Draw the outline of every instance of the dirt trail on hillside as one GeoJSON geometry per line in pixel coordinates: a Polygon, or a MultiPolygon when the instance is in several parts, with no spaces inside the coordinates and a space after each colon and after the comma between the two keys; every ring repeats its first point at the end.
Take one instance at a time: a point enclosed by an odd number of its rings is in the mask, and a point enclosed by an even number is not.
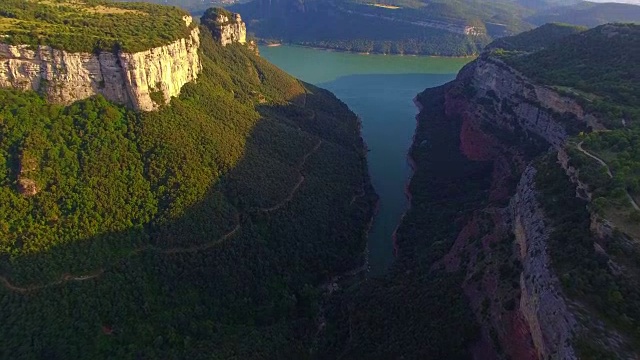
{"type": "Polygon", "coordinates": [[[232,230],[216,240],[211,242],[199,245],[195,245],[190,247],[183,248],[175,247],[177,248],[164,249],[158,252],[165,254],[169,254],[192,253],[202,251],[218,245],[222,243],[234,235],[241,228],[241,224],[237,224],[232,230]]]}
{"type": "Polygon", "coordinates": [[[104,269],[101,268],[92,273],[84,275],[80,275],[64,274],[60,279],[46,284],[40,285],[31,285],[22,287],[22,286],[13,285],[6,277],[0,275],[0,282],[8,289],[14,292],[22,293],[26,293],[32,291],[38,290],[57,285],[72,281],[84,281],[96,278],[104,273],[104,269]]]}
{"type": "MultiPolygon", "coordinates": [[[[0,283],[8,290],[22,294],[58,285],[64,284],[71,281],[84,281],[97,278],[103,274],[105,270],[101,268],[85,275],[64,274],[60,279],[45,284],[37,285],[19,286],[12,283],[7,277],[0,275],[0,283]]],[[[193,253],[209,249],[222,243],[235,235],[241,229],[241,225],[239,222],[233,229],[217,239],[207,243],[186,247],[178,247],[163,249],[154,246],[148,245],[135,249],[128,256],[133,256],[146,251],[153,251],[158,253],[171,255],[185,253],[193,253]]],[[[302,171],[309,157],[319,149],[323,142],[322,140],[318,140],[318,142],[310,151],[305,154],[296,168],[300,174],[300,179],[292,189],[286,198],[274,205],[268,208],[260,208],[256,210],[268,213],[279,209],[293,199],[305,179],[302,171]]]]}
{"type": "Polygon", "coordinates": [[[259,211],[264,212],[270,212],[275,211],[279,209],[287,203],[292,200],[294,196],[304,181],[306,177],[302,174],[302,170],[309,156],[316,152],[322,144],[324,142],[321,140],[319,140],[312,150],[306,154],[304,156],[300,164],[297,167],[299,173],[300,171],[300,177],[297,183],[292,189],[287,197],[278,203],[270,207],[266,208],[258,208],[259,211]]]}
{"type": "MultiPolygon", "coordinates": [[[[578,150],[600,163],[606,169],[607,173],[610,178],[613,178],[613,175],[609,167],[604,160],[603,160],[595,155],[592,154],[586,150],[582,147],[583,142],[579,142],[577,146],[578,150]]],[[[633,207],[637,210],[640,211],[640,207],[628,191],[625,190],[628,199],[633,207]]]]}

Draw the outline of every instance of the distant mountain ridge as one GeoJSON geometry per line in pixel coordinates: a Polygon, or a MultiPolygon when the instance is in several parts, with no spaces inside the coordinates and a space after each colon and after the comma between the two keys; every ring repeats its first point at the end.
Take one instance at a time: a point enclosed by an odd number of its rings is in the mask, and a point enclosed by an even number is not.
{"type": "MultiPolygon", "coordinates": [[[[500,37],[510,36],[546,23],[560,22],[591,27],[612,22],[640,22],[639,6],[619,3],[596,3],[574,0],[390,0],[383,1],[346,0],[254,0],[246,2],[227,1],[224,5],[241,14],[247,22],[248,33],[267,43],[288,43],[346,51],[366,53],[405,54],[421,54],[447,56],[463,56],[478,55],[487,44],[500,37]]],[[[180,6],[200,16],[208,5],[198,0],[142,0],[148,2],[180,6]]]]}
{"type": "Polygon", "coordinates": [[[232,6],[233,10],[242,13],[248,24],[248,31],[267,41],[286,42],[359,52],[448,55],[452,57],[477,54],[483,46],[489,43],[491,36],[499,36],[528,29],[527,25],[511,15],[513,11],[521,11],[517,8],[493,4],[482,6],[464,1],[399,1],[381,2],[316,0],[310,1],[275,1],[258,0],[232,6]]]}
{"type": "Polygon", "coordinates": [[[577,25],[593,26],[608,22],[640,22],[640,7],[626,4],[604,4],[578,3],[571,1],[547,1],[531,2],[506,0],[477,2],[461,0],[453,1],[427,0],[397,0],[381,2],[377,1],[369,2],[362,0],[287,0],[279,1],[256,0],[246,3],[234,5],[230,8],[241,13],[248,23],[248,31],[266,42],[283,42],[358,52],[443,55],[454,56],[476,55],[493,39],[515,34],[532,28],[539,22],[565,22],[577,25]]]}
{"type": "Polygon", "coordinates": [[[574,5],[555,7],[547,10],[543,10],[534,15],[525,19],[533,24],[540,25],[553,22],[559,22],[590,27],[615,22],[632,23],[640,23],[640,3],[633,4],[611,3],[598,3],[585,1],[574,5]]]}
{"type": "Polygon", "coordinates": [[[565,24],[549,23],[532,30],[528,31],[512,36],[498,39],[487,46],[484,50],[498,49],[505,51],[512,51],[531,52],[542,49],[570,35],[578,33],[589,29],[585,27],[565,24]]]}

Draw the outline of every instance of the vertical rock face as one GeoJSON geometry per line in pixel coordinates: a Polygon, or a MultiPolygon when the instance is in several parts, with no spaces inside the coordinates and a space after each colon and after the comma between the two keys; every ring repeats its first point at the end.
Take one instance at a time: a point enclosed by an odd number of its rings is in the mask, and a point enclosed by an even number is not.
{"type": "MultiPolygon", "coordinates": [[[[67,104],[101,93],[108,100],[125,105],[137,110],[149,111],[157,109],[161,105],[168,103],[171,97],[179,95],[181,87],[185,84],[196,79],[201,69],[201,64],[197,53],[200,44],[199,29],[194,27],[189,37],[163,46],[136,53],[116,53],[102,52],[98,54],[84,53],[72,53],[45,46],[39,46],[35,49],[25,45],[15,45],[0,44],[0,87],[9,87],[24,90],[34,90],[42,93],[52,102],[67,104]]],[[[192,18],[187,18],[184,23],[190,24],[192,18]]]]}
{"type": "Polygon", "coordinates": [[[223,46],[234,43],[246,44],[246,25],[242,20],[240,14],[235,13],[233,14],[218,13],[216,20],[216,25],[212,30],[216,39],[218,39],[223,46]]]}
{"type": "Polygon", "coordinates": [[[520,300],[520,311],[529,327],[532,338],[540,359],[577,359],[571,344],[573,331],[576,327],[576,320],[569,310],[561,293],[560,283],[552,269],[550,260],[546,245],[549,237],[549,230],[545,224],[544,217],[536,198],[535,183],[535,169],[529,165],[524,172],[518,185],[516,193],[512,198],[510,206],[513,218],[514,232],[523,268],[520,278],[521,295],[520,300]]]}
{"type": "MultiPolygon", "coordinates": [[[[474,90],[473,101],[471,108],[467,107],[466,112],[473,112],[477,120],[484,120],[494,126],[510,131],[518,128],[539,136],[558,150],[562,147],[567,137],[567,131],[561,120],[563,116],[570,116],[573,120],[596,129],[601,128],[596,118],[585,112],[576,101],[568,97],[562,96],[553,90],[533,83],[515,70],[495,58],[480,58],[463,69],[458,76],[457,81],[474,90]]],[[[459,110],[448,106],[448,114],[459,110]]]]}
{"type": "MultiPolygon", "coordinates": [[[[533,359],[576,359],[573,338],[579,326],[562,293],[561,284],[553,269],[547,247],[550,230],[545,224],[545,218],[538,202],[535,187],[535,169],[527,163],[550,147],[561,152],[569,135],[589,126],[596,129],[600,126],[596,118],[585,112],[575,100],[562,95],[550,88],[536,84],[498,59],[483,56],[464,68],[453,83],[447,85],[445,95],[445,111],[447,119],[461,119],[460,138],[460,152],[471,160],[492,162],[494,167],[489,195],[490,207],[480,210],[484,213],[496,213],[494,207],[505,211],[503,216],[492,221],[496,239],[515,239],[515,243],[508,240],[512,248],[507,256],[490,247],[483,248],[486,258],[502,258],[498,265],[472,265],[467,271],[467,282],[463,287],[480,320],[484,342],[489,344],[498,341],[503,352],[512,358],[533,359]],[[502,267],[506,268],[515,256],[522,267],[512,280],[509,271],[502,271],[502,267]],[[483,317],[482,301],[487,302],[486,312],[491,315],[483,317]],[[484,275],[475,279],[485,279],[473,282],[476,271],[484,275]],[[498,285],[510,283],[513,290],[498,285]],[[499,235],[500,229],[513,236],[499,235]]],[[[473,243],[457,241],[448,256],[456,255],[456,248],[473,249],[473,243]]],[[[471,220],[464,229],[474,224],[471,220]]]]}
{"type": "Polygon", "coordinates": [[[199,28],[194,28],[189,38],[179,40],[166,46],[153,48],[144,52],[120,54],[119,60],[124,73],[125,85],[130,91],[130,100],[134,108],[144,110],[152,110],[158,106],[150,96],[155,92],[160,92],[164,100],[164,104],[168,103],[171,97],[179,95],[183,85],[196,79],[201,69],[201,65],[198,55],[198,50],[200,45],[199,28]]]}

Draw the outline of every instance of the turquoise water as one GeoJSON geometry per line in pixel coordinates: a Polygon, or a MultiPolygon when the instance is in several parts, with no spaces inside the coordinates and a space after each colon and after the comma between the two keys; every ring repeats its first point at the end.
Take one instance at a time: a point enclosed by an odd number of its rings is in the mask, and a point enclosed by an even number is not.
{"type": "Polygon", "coordinates": [[[463,65],[471,59],[377,55],[365,55],[327,51],[294,46],[260,47],[261,55],[285,71],[302,80],[330,90],[362,118],[362,133],[369,149],[368,163],[373,185],[380,198],[380,208],[369,236],[371,276],[383,274],[393,261],[393,251],[392,234],[409,204],[403,191],[411,172],[405,158],[415,129],[415,117],[417,110],[412,101],[416,94],[429,87],[437,86],[452,80],[463,65]]]}

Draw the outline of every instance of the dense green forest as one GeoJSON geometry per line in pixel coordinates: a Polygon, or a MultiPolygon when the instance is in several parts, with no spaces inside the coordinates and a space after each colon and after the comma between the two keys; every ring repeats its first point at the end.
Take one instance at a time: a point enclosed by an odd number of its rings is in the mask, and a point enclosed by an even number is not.
{"type": "Polygon", "coordinates": [[[346,106],[328,92],[293,79],[240,45],[218,46],[203,29],[201,53],[204,68],[197,82],[184,85],[180,96],[156,112],[136,113],[112,104],[98,96],[65,107],[48,103],[35,94],[0,89],[0,274],[0,305],[2,316],[0,358],[243,358],[307,358],[315,340],[324,281],[363,264],[367,229],[376,199],[369,182],[359,120],[346,106]]]}
{"type": "Polygon", "coordinates": [[[174,6],[179,7],[188,11],[195,16],[200,16],[208,9],[212,7],[220,7],[228,5],[237,1],[223,0],[210,0],[206,1],[200,0],[111,0],[117,2],[145,2],[163,5],[167,6],[174,6]]]}
{"type": "Polygon", "coordinates": [[[11,44],[46,45],[74,52],[91,52],[100,50],[136,52],[163,45],[187,37],[190,31],[183,19],[188,13],[178,8],[141,3],[116,3],[100,0],[3,0],[0,4],[0,34],[3,38],[2,42],[11,44]]]}
{"type": "Polygon", "coordinates": [[[590,133],[584,140],[585,148],[604,159],[614,176],[612,180],[614,184],[627,190],[636,198],[640,196],[640,126],[636,126],[635,128],[627,130],[618,130],[606,132],[590,133]]]}

